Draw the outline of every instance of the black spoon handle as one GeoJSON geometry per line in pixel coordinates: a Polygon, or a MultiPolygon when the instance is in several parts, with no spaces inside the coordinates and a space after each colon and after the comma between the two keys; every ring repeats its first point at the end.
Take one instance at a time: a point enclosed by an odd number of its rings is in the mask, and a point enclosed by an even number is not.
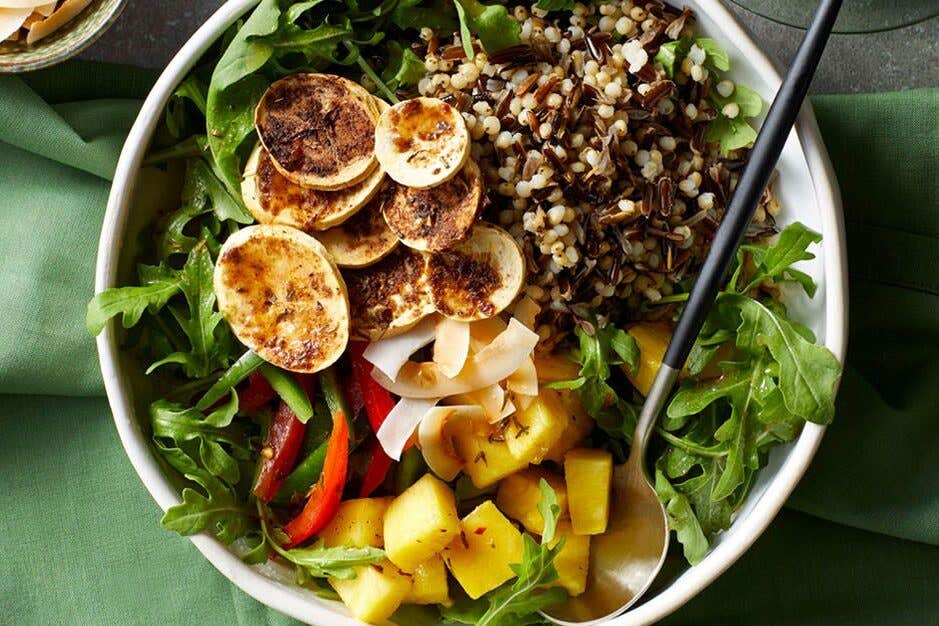
{"type": "Polygon", "coordinates": [[[822,0],[811,22],[789,70],[773,102],[749,156],[731,200],[694,284],[662,362],[677,371],[683,366],[725,277],[746,229],[751,220],[803,102],[843,0],[822,0]]]}

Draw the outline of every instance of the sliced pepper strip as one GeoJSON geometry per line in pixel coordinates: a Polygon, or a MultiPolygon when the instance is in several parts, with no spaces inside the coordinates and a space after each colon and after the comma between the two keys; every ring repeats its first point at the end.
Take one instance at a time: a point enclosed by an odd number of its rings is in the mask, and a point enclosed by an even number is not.
{"type": "MultiPolygon", "coordinates": [[[[262,502],[269,502],[280,488],[285,478],[290,474],[302,445],[307,424],[300,421],[287,403],[282,400],[271,421],[261,454],[261,463],[257,478],[253,487],[253,492],[262,502]]],[[[307,397],[313,396],[313,376],[297,375],[297,380],[307,397]]]]}
{"type": "Polygon", "coordinates": [[[247,383],[242,389],[238,390],[239,404],[239,409],[246,411],[256,411],[272,400],[276,394],[274,389],[263,375],[259,372],[255,370],[248,374],[247,383]]]}
{"type": "MultiPolygon", "coordinates": [[[[395,405],[394,397],[385,389],[379,385],[372,376],[373,365],[365,359],[363,354],[367,344],[363,342],[351,342],[350,347],[353,376],[362,393],[366,414],[373,431],[377,432],[395,405]]],[[[366,497],[382,484],[392,464],[392,460],[384,451],[376,440],[371,449],[372,456],[361,486],[359,496],[366,497]]],[[[406,450],[413,442],[409,442],[405,447],[406,450]]]]}
{"type": "Polygon", "coordinates": [[[381,446],[380,442],[377,439],[373,441],[371,448],[371,458],[361,485],[359,493],[359,498],[364,498],[370,496],[384,481],[392,464],[393,460],[386,454],[381,446]]]}
{"type": "Polygon", "coordinates": [[[373,365],[364,358],[363,353],[367,345],[363,342],[350,342],[350,349],[353,374],[363,396],[365,410],[370,424],[376,433],[390,411],[395,407],[394,397],[376,381],[372,376],[373,365]]]}
{"type": "Polygon", "coordinates": [[[291,548],[305,541],[326,527],[338,511],[346,478],[348,467],[349,441],[349,429],[346,416],[345,402],[338,387],[334,370],[330,368],[321,374],[322,388],[332,414],[333,428],[328,442],[324,467],[319,479],[310,492],[308,500],[300,514],[282,528],[288,537],[287,548],[291,548]]]}

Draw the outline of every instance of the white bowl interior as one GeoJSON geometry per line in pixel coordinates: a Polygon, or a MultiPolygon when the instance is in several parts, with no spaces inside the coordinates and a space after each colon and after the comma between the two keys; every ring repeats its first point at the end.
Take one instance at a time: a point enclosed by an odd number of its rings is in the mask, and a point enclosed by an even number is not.
{"type": "MultiPolygon", "coordinates": [[[[790,135],[778,165],[779,177],[775,190],[782,203],[781,224],[798,220],[823,233],[824,241],[815,258],[799,267],[814,277],[820,286],[813,301],[796,292],[788,302],[795,316],[809,325],[838,357],[843,359],[846,327],[843,230],[837,188],[809,106],[804,108],[796,131],[790,135]]],[[[139,167],[164,104],[174,87],[214,39],[257,0],[231,0],[200,28],[164,72],[145,103],[124,147],[115,177],[100,242],[96,286],[100,290],[118,284],[132,266],[136,236],[158,210],[176,207],[179,186],[157,169],[139,167]]],[[[610,623],[621,625],[647,623],[662,618],[695,595],[735,561],[769,524],[807,467],[825,429],[809,423],[797,441],[774,450],[732,526],[718,538],[710,554],[696,567],[686,569],[669,581],[659,581],[657,594],[610,623]]],[[[147,417],[140,366],[120,354],[113,325],[98,340],[102,369],[115,421],[131,462],[153,496],[164,510],[179,501],[176,478],[169,478],[151,451],[148,438],[135,416],[147,417]]],[[[229,549],[211,537],[202,535],[191,538],[200,551],[225,575],[253,597],[289,615],[312,624],[356,625],[339,603],[321,599],[312,592],[294,585],[289,570],[279,565],[246,566],[237,558],[237,545],[229,549]]],[[[698,32],[714,37],[729,51],[733,67],[730,77],[757,90],[769,103],[780,81],[770,63],[717,0],[691,0],[687,3],[698,15],[698,32]]]]}

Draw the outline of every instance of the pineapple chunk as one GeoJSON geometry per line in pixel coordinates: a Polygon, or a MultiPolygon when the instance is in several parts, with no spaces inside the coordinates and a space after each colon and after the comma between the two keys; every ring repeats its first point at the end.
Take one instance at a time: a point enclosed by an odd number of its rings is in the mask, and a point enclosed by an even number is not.
{"type": "Polygon", "coordinates": [[[553,355],[535,355],[533,358],[538,376],[539,382],[554,382],[572,380],[578,378],[580,368],[579,364],[562,355],[551,354],[553,355]]]}
{"type": "Polygon", "coordinates": [[[640,350],[640,354],[638,371],[634,374],[624,364],[622,368],[627,377],[641,394],[645,396],[649,393],[653,381],[657,372],[660,367],[672,335],[672,330],[670,326],[661,322],[647,322],[633,325],[627,331],[635,340],[640,350]]]}
{"type": "Polygon", "coordinates": [[[411,590],[411,578],[385,559],[378,564],[355,567],[356,579],[344,579],[330,578],[329,581],[351,613],[356,619],[373,624],[384,621],[396,611],[411,590]]]}
{"type": "Polygon", "coordinates": [[[396,565],[406,572],[412,572],[420,565],[441,551],[460,532],[460,523],[457,513],[453,491],[445,483],[428,473],[392,501],[385,514],[383,530],[386,556],[396,565]]]}
{"type": "Polygon", "coordinates": [[[543,517],[538,509],[541,498],[539,483],[544,478],[557,494],[561,518],[566,518],[568,509],[566,488],[563,478],[552,472],[538,468],[530,468],[509,476],[501,481],[496,499],[497,506],[507,515],[517,520],[530,532],[538,535],[542,533],[544,525],[543,517]]]}
{"type": "Polygon", "coordinates": [[[612,471],[612,455],[607,451],[595,449],[580,448],[569,451],[565,456],[564,466],[570,516],[574,533],[580,535],[591,535],[605,532],[608,520],[612,471]]]}
{"type": "Polygon", "coordinates": [[[465,460],[464,473],[469,476],[475,486],[480,489],[493,485],[504,477],[528,466],[528,461],[519,459],[512,454],[502,435],[496,437],[487,424],[485,429],[461,424],[457,426],[453,435],[453,445],[459,456],[465,460]]]}
{"type": "Polygon", "coordinates": [[[320,532],[319,537],[326,547],[345,546],[360,548],[365,547],[373,547],[382,548],[384,544],[383,537],[383,517],[393,498],[365,498],[349,500],[342,502],[336,515],[327,527],[320,532]]]}
{"type": "Polygon", "coordinates": [[[445,564],[440,556],[435,556],[421,564],[413,573],[411,590],[404,600],[405,604],[441,604],[448,606],[452,603],[449,596],[447,574],[445,564]]]}
{"type": "Polygon", "coordinates": [[[569,415],[556,391],[544,387],[527,407],[517,412],[505,430],[505,437],[509,450],[514,457],[527,463],[538,464],[544,459],[546,454],[559,440],[569,415]]]}
{"type": "Polygon", "coordinates": [[[593,426],[593,421],[582,405],[576,391],[570,390],[557,390],[558,395],[562,404],[566,410],[566,421],[558,439],[548,450],[544,458],[559,463],[563,462],[564,454],[569,450],[577,446],[590,432],[593,426]]]}
{"type": "Polygon", "coordinates": [[[557,528],[557,533],[554,540],[548,545],[551,547],[555,546],[563,535],[565,539],[565,544],[553,562],[559,577],[553,586],[560,586],[566,589],[571,597],[582,594],[586,588],[589,559],[590,536],[574,534],[570,521],[559,521],[557,528]]]}
{"type": "Polygon", "coordinates": [[[486,501],[464,517],[461,523],[461,534],[443,551],[443,558],[451,572],[469,596],[476,599],[515,576],[509,564],[521,563],[523,553],[522,535],[491,501],[486,501]]]}

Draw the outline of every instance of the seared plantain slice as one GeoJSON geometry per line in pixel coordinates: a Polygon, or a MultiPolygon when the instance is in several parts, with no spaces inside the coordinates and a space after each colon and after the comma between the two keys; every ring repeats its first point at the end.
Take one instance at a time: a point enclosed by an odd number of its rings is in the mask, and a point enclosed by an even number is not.
{"type": "Polygon", "coordinates": [[[479,167],[470,159],[457,176],[438,186],[428,189],[419,189],[391,183],[383,193],[382,210],[387,223],[405,245],[422,251],[437,251],[449,248],[466,238],[476,219],[481,202],[482,192],[482,182],[479,167]]]}
{"type": "Polygon", "coordinates": [[[373,341],[394,336],[405,331],[421,319],[434,311],[427,285],[427,263],[425,255],[400,245],[387,256],[375,264],[362,269],[346,270],[344,274],[349,290],[352,334],[357,337],[373,341]]]}
{"type": "Polygon", "coordinates": [[[349,335],[349,303],[345,284],[337,268],[322,245],[312,237],[296,229],[279,225],[255,225],[243,228],[231,235],[222,246],[214,272],[214,288],[220,310],[239,340],[268,362],[290,371],[311,373],[321,370],[335,362],[345,350],[349,335]]]}
{"type": "Polygon", "coordinates": [[[432,297],[436,310],[444,316],[461,321],[473,321],[492,317],[510,305],[522,288],[525,274],[525,261],[521,250],[511,235],[502,229],[487,223],[479,223],[474,227],[468,240],[452,249],[432,254],[428,262],[429,284],[432,297]]]}
{"type": "Polygon", "coordinates": [[[273,163],[284,176],[295,183],[312,189],[333,190],[350,186],[362,180],[375,168],[374,139],[375,127],[380,111],[371,95],[358,84],[344,78],[328,74],[295,74],[274,82],[262,97],[255,111],[255,123],[261,142],[272,158],[273,163]]]}
{"type": "Polygon", "coordinates": [[[317,238],[325,247],[340,268],[361,268],[376,262],[392,251],[398,244],[398,238],[389,228],[382,215],[380,197],[376,197],[347,221],[340,225],[316,234],[317,238]]]}
{"type": "Polygon", "coordinates": [[[429,188],[440,184],[455,176],[469,158],[470,138],[464,119],[459,111],[447,103],[435,98],[420,97],[398,103],[382,113],[377,126],[375,136],[375,151],[377,158],[391,178],[402,185],[419,188],[429,188]]]}
{"type": "Polygon", "coordinates": [[[247,208],[260,223],[276,223],[294,227],[309,232],[331,228],[347,220],[374,197],[385,177],[380,167],[376,167],[364,180],[349,187],[334,191],[315,190],[302,187],[284,177],[276,168],[268,152],[259,144],[251,154],[245,168],[242,181],[242,196],[247,208]]]}

